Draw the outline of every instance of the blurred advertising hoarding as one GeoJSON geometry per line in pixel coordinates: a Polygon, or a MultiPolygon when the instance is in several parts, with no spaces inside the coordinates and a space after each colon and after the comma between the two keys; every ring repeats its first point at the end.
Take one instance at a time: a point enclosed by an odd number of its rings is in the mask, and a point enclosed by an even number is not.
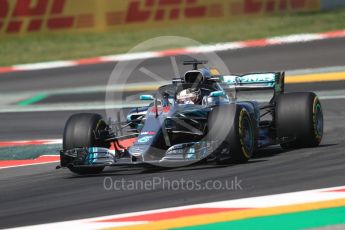
{"type": "Polygon", "coordinates": [[[267,15],[295,12],[304,12],[319,11],[321,6],[320,0],[0,0],[0,35],[23,35],[35,33],[46,33],[67,32],[74,33],[83,31],[88,32],[119,31],[126,29],[151,28],[159,26],[179,25],[183,26],[186,23],[200,23],[212,20],[226,20],[230,21],[246,17],[259,17],[267,15]]]}

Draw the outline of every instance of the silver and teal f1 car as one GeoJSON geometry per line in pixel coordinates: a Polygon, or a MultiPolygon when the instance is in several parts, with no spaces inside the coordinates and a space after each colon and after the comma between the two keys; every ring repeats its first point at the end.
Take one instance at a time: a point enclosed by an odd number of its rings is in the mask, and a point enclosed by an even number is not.
{"type": "Polygon", "coordinates": [[[73,172],[80,174],[100,173],[106,166],[165,167],[178,167],[192,164],[212,162],[225,163],[243,163],[248,161],[257,150],[272,145],[279,145],[283,148],[318,147],[323,135],[323,116],[321,104],[317,96],[311,92],[284,93],[284,72],[266,73],[257,73],[241,75],[222,75],[215,69],[197,67],[206,62],[194,60],[185,62],[186,65],[193,65],[193,69],[185,73],[182,77],[172,80],[173,83],[159,87],[156,95],[141,95],[140,100],[148,100],[148,105],[144,107],[131,109],[126,117],[126,121],[106,121],[98,114],[83,113],[72,115],[66,123],[63,136],[63,148],[60,152],[61,160],[60,166],[69,168],[73,172]],[[255,96],[255,92],[262,90],[272,91],[273,95],[267,103],[260,103],[255,100],[240,100],[237,96],[239,92],[248,92],[255,96]],[[198,103],[180,103],[176,97],[181,91],[192,88],[199,90],[202,100],[198,103]]]}

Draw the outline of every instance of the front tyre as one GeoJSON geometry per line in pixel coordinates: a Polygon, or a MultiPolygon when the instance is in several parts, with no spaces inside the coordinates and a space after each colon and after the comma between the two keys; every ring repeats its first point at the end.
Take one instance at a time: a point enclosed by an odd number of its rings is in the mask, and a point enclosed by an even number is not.
{"type": "MultiPolygon", "coordinates": [[[[100,147],[109,148],[109,144],[104,142],[101,140],[97,140],[95,136],[95,132],[106,129],[107,125],[105,121],[103,120],[101,115],[97,114],[89,113],[79,113],[71,116],[67,121],[64,129],[63,138],[63,149],[67,150],[75,148],[94,147],[100,147]]],[[[96,174],[102,172],[105,166],[95,167],[89,167],[85,166],[81,167],[75,167],[71,165],[67,167],[73,172],[77,174],[96,174]]]]}
{"type": "Polygon", "coordinates": [[[246,109],[238,105],[232,104],[230,105],[225,105],[214,108],[210,114],[208,119],[209,129],[208,135],[209,139],[216,140],[220,142],[220,144],[216,151],[223,155],[225,150],[230,151],[230,163],[244,163],[248,161],[252,156],[255,149],[255,126],[253,121],[246,109]]]}

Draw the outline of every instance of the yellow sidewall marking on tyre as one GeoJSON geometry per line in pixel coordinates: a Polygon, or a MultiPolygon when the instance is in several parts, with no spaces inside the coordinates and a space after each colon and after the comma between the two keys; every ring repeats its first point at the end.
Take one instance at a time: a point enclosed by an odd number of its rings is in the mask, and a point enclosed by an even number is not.
{"type": "Polygon", "coordinates": [[[243,118],[246,113],[246,110],[242,109],[240,113],[239,120],[239,130],[240,142],[243,155],[248,159],[250,158],[250,156],[245,147],[245,145],[243,139],[243,135],[242,122],[243,118]]]}
{"type": "MultiPolygon", "coordinates": [[[[317,105],[319,102],[318,97],[315,97],[313,103],[313,127],[315,136],[319,141],[321,138],[321,134],[318,133],[317,126],[317,119],[316,114],[317,116],[316,112],[317,113],[316,109],[317,105]]],[[[323,110],[320,107],[321,111],[323,110]]]]}

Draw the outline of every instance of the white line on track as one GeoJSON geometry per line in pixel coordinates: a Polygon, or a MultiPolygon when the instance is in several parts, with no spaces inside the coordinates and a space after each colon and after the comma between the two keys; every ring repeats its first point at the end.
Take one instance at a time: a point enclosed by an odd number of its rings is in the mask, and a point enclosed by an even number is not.
{"type": "MultiPolygon", "coordinates": [[[[161,81],[153,82],[130,83],[123,85],[114,85],[109,87],[102,85],[96,86],[92,86],[73,88],[66,88],[34,91],[30,90],[13,93],[0,93],[0,110],[4,106],[12,104],[35,96],[39,94],[50,96],[72,94],[100,93],[111,92],[116,92],[135,91],[141,89],[157,88],[162,85],[168,84],[171,82],[159,79],[161,81]]],[[[286,75],[292,77],[296,75],[300,75],[316,73],[339,72],[345,71],[345,66],[336,66],[332,67],[324,67],[320,68],[304,69],[290,70],[286,71],[286,75]]]]}
{"type": "MultiPolygon", "coordinates": [[[[165,84],[168,84],[172,81],[158,79],[159,81],[152,82],[130,83],[123,85],[114,85],[108,87],[104,85],[94,86],[66,88],[55,89],[35,91],[31,90],[18,92],[14,93],[0,93],[1,98],[5,97],[9,98],[16,97],[26,97],[39,94],[57,95],[72,94],[77,94],[94,93],[105,92],[106,90],[115,92],[126,91],[132,91],[139,88],[147,86],[148,87],[158,87],[165,84]]],[[[334,66],[330,67],[311,68],[305,69],[287,70],[286,73],[287,76],[303,75],[308,74],[322,73],[335,72],[341,72],[345,71],[345,66],[334,66]]]]}
{"type": "MultiPolygon", "coordinates": [[[[147,102],[137,101],[133,101],[132,103],[120,102],[115,102],[111,104],[105,104],[103,100],[98,102],[82,103],[63,103],[55,104],[39,105],[17,106],[18,105],[4,106],[0,107],[0,113],[10,113],[33,112],[46,112],[69,111],[97,110],[117,109],[140,107],[148,104],[147,102]]],[[[345,90],[331,90],[329,91],[313,91],[318,95],[321,100],[332,100],[345,99],[345,90]]],[[[267,102],[268,100],[266,94],[256,94],[255,98],[251,98],[247,97],[246,100],[255,100],[259,102],[267,102]]]]}

